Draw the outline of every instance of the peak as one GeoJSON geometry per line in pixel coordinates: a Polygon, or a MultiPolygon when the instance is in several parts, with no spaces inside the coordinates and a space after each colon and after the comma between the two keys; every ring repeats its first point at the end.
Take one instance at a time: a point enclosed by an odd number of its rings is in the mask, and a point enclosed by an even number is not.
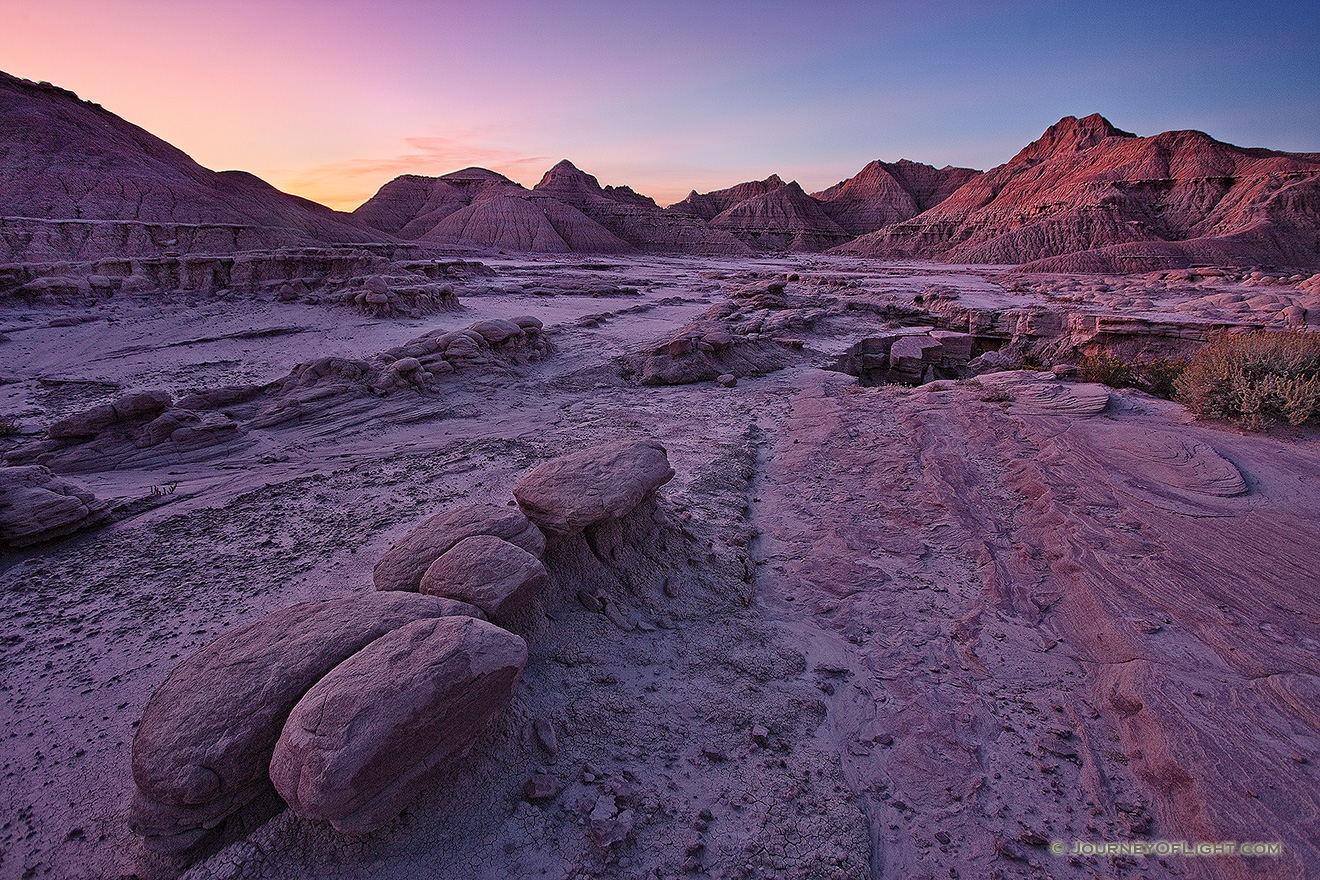
{"type": "Polygon", "coordinates": [[[580,170],[571,161],[563,159],[547,171],[539,183],[535,186],[533,190],[558,189],[569,188],[579,190],[585,188],[591,190],[600,190],[600,185],[595,177],[580,170]]]}
{"type": "Polygon", "coordinates": [[[440,179],[448,182],[482,180],[489,180],[513,183],[510,179],[497,172],[477,166],[469,166],[469,167],[442,175],[440,179]]]}
{"type": "Polygon", "coordinates": [[[1023,149],[1012,161],[1042,160],[1056,156],[1080,152],[1096,145],[1107,138],[1114,137],[1131,138],[1137,135],[1117,128],[1099,113],[1080,118],[1068,115],[1049,127],[1041,137],[1023,149]]]}

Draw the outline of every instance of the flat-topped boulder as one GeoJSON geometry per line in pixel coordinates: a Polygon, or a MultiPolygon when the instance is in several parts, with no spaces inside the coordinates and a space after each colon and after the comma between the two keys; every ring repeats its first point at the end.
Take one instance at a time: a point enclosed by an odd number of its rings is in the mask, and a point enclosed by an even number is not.
{"type": "Polygon", "coordinates": [[[286,718],[303,694],[333,668],[387,632],[419,619],[471,614],[470,606],[444,598],[403,593],[371,593],[339,599],[294,605],[266,616],[212,642],[181,662],[147,702],[132,745],[132,771],[136,789],[129,814],[130,828],[146,837],[150,848],[168,851],[187,849],[224,818],[259,794],[266,781],[270,757],[286,718]]]}
{"type": "Polygon", "coordinates": [[[576,534],[588,526],[606,519],[620,519],[675,476],[664,447],[653,441],[640,440],[609,443],[566,455],[541,464],[525,476],[514,489],[514,495],[527,517],[544,531],[563,536],[576,534]]]}
{"type": "Polygon", "coordinates": [[[491,535],[477,535],[463,540],[440,556],[427,570],[420,583],[420,592],[464,601],[481,609],[493,620],[499,622],[524,605],[545,587],[548,582],[546,570],[538,558],[515,544],[491,535]]]}
{"type": "Polygon", "coordinates": [[[270,779],[295,814],[305,818],[327,820],[342,833],[366,833],[387,824],[419,794],[455,770],[475,742],[510,704],[514,686],[527,660],[527,647],[523,639],[494,625],[470,618],[446,618],[412,622],[377,640],[341,664],[310,689],[290,714],[270,761],[270,779]]]}
{"type": "Polygon", "coordinates": [[[479,535],[488,535],[505,540],[539,558],[545,550],[545,537],[520,509],[514,506],[489,503],[475,503],[440,513],[425,520],[392,546],[373,568],[373,579],[377,590],[387,591],[391,590],[418,591],[424,574],[438,558],[464,539],[479,535]]]}

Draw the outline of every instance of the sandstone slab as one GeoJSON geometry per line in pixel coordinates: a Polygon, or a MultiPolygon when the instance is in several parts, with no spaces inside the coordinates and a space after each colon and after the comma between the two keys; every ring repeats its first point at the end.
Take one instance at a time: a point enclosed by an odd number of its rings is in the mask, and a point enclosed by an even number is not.
{"type": "Polygon", "coordinates": [[[545,462],[526,475],[515,488],[514,495],[527,517],[547,532],[566,536],[578,533],[587,526],[606,519],[617,519],[627,514],[674,476],[664,447],[653,441],[621,441],[587,449],[545,462]]]}
{"type": "Polygon", "coordinates": [[[0,467],[0,546],[24,547],[67,535],[104,521],[110,517],[106,504],[97,500],[93,493],[55,475],[47,468],[42,466],[0,467]]]}

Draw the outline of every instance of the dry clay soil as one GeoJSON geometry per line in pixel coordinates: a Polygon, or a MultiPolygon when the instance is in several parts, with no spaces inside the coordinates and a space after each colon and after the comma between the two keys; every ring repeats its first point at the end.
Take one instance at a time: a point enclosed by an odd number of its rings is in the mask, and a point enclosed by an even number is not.
{"type": "Polygon", "coordinates": [[[0,558],[0,877],[322,878],[680,877],[866,878],[1185,877],[1300,878],[1320,874],[1320,448],[1313,428],[1257,433],[1192,421],[1179,404],[1022,373],[917,387],[860,387],[852,377],[821,368],[881,319],[863,310],[840,315],[801,334],[807,351],[797,365],[732,387],[627,385],[612,362],[721,302],[728,284],[797,272],[849,274],[859,291],[908,303],[929,283],[1011,300],[993,271],[913,266],[902,271],[809,258],[795,261],[636,260],[587,269],[554,262],[493,261],[503,286],[459,293],[463,309],[421,319],[371,319],[334,306],[190,300],[185,295],[92,308],[11,311],[0,346],[5,411],[19,413],[28,431],[129,388],[187,388],[282,377],[292,365],[329,354],[367,356],[437,327],[530,313],[543,320],[558,351],[512,371],[447,376],[439,392],[402,407],[397,395],[378,418],[256,431],[241,443],[157,467],[71,476],[119,507],[119,520],[93,532],[0,558]],[[516,479],[544,460],[598,441],[652,437],[665,445],[677,476],[660,494],[660,516],[679,537],[661,552],[625,547],[613,619],[580,604],[570,590],[547,595],[524,629],[531,657],[510,709],[464,769],[382,831],[359,838],[293,816],[271,797],[248,808],[190,860],[149,854],[125,826],[133,727],[151,693],[179,660],[227,630],[297,602],[371,591],[371,564],[417,521],[446,507],[478,499],[509,500],[516,479]],[[1259,841],[1281,843],[1279,856],[1055,855],[1052,842],[1259,841]],[[637,292],[615,298],[528,293],[539,277],[593,273],[637,292]],[[632,822],[624,840],[603,849],[591,835],[591,813],[632,822]],[[523,784],[541,770],[563,790],[546,804],[523,799],[523,784]],[[73,311],[87,320],[59,327],[49,321],[73,311]]]}

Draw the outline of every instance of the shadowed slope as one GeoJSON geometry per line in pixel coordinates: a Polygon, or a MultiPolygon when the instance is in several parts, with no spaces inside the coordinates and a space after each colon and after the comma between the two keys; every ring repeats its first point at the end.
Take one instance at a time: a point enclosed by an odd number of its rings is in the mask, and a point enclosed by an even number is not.
{"type": "Polygon", "coordinates": [[[787,185],[776,173],[763,180],[741,183],[731,187],[702,194],[693,190],[687,198],[666,208],[667,212],[696,217],[709,221],[719,214],[749,199],[764,195],[787,185]]]}
{"type": "MultiPolygon", "coordinates": [[[[367,242],[385,239],[380,233],[357,225],[352,218],[315,203],[279,191],[248,173],[235,171],[217,173],[201,167],[180,150],[98,106],[54,86],[33,83],[0,73],[0,218],[7,218],[3,238],[11,253],[23,253],[34,230],[51,221],[75,221],[64,226],[85,226],[82,236],[108,235],[105,250],[152,250],[148,240],[116,241],[124,234],[89,228],[100,221],[120,221],[130,224],[242,226],[233,233],[240,247],[325,242],[367,242]]],[[[183,247],[168,234],[159,236],[161,247],[183,247]]]]}
{"type": "Polygon", "coordinates": [[[370,226],[406,239],[417,239],[427,234],[446,217],[479,200],[507,195],[526,194],[526,189],[503,175],[481,168],[471,167],[437,177],[404,174],[386,184],[370,199],[353,212],[353,216],[370,226]]]}

